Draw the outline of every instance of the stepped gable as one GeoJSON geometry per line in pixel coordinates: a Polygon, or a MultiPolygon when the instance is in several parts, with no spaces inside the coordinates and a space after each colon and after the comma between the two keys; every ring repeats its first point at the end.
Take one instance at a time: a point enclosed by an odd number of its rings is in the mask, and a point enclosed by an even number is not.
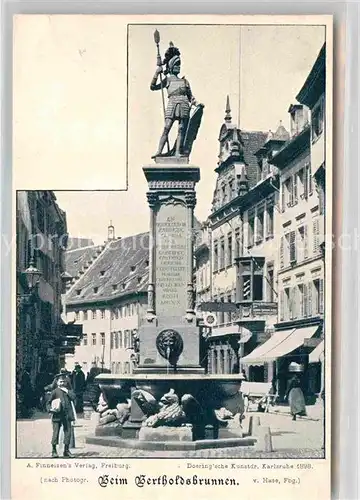
{"type": "Polygon", "coordinates": [[[92,246],[77,248],[70,250],[66,251],[65,256],[65,270],[72,278],[76,278],[76,276],[88,266],[90,262],[93,262],[100,252],[103,247],[93,245],[92,246]]]}
{"type": "Polygon", "coordinates": [[[88,302],[92,303],[99,302],[106,300],[111,300],[130,293],[141,292],[146,292],[148,283],[148,269],[149,233],[141,233],[136,235],[115,240],[108,242],[104,250],[98,257],[92,266],[86,271],[72,288],[67,297],[67,303],[72,304],[88,302]]]}
{"type": "Polygon", "coordinates": [[[267,140],[268,132],[254,131],[241,131],[241,135],[244,145],[244,160],[247,167],[247,175],[249,183],[249,187],[251,188],[256,185],[257,181],[258,160],[255,154],[264,144],[267,140]]]}

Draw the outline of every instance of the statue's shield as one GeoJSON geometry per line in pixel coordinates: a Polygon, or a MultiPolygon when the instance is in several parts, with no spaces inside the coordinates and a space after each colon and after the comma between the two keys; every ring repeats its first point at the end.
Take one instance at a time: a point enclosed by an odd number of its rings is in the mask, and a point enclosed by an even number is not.
{"type": "Polygon", "coordinates": [[[203,114],[204,104],[200,104],[195,107],[194,111],[190,117],[186,133],[184,141],[183,150],[184,153],[187,157],[190,153],[192,148],[193,143],[196,139],[201,122],[203,114]]]}

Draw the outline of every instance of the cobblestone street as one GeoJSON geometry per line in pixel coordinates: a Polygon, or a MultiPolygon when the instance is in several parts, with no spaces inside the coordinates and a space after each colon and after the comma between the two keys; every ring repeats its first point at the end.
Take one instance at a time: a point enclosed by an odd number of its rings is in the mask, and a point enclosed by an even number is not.
{"type": "MultiPolygon", "coordinates": [[[[282,411],[260,414],[253,412],[247,414],[246,419],[250,416],[260,416],[262,426],[270,426],[272,436],[273,452],[267,453],[256,451],[251,447],[241,447],[178,452],[180,451],[162,451],[134,450],[94,445],[85,443],[85,437],[95,431],[89,421],[82,419],[78,421],[78,425],[75,429],[76,447],[72,452],[75,458],[132,458],[151,457],[158,458],[163,457],[174,458],[178,457],[187,458],[294,458],[299,457],[308,458],[322,458],[324,453],[322,449],[323,439],[323,426],[319,415],[313,415],[309,410],[309,417],[293,421],[284,408],[282,411]]],[[[17,456],[25,458],[49,458],[51,450],[50,440],[52,431],[50,418],[46,415],[38,414],[31,419],[17,421],[17,456]]],[[[62,452],[62,443],[59,448],[62,452]]]]}

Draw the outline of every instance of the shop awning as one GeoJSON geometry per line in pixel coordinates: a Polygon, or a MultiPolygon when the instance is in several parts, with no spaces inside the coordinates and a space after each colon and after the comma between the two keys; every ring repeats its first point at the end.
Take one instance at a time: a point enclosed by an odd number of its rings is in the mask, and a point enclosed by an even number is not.
{"type": "Polygon", "coordinates": [[[231,326],[223,327],[212,328],[212,332],[211,337],[217,337],[225,335],[239,334],[239,328],[236,324],[235,326],[231,326]]]}
{"type": "Polygon", "coordinates": [[[309,363],[316,363],[321,361],[321,357],[324,353],[324,340],[322,340],[318,345],[309,355],[309,363]]]}
{"type": "Polygon", "coordinates": [[[243,327],[240,327],[237,325],[233,326],[232,326],[213,328],[212,331],[211,338],[218,337],[226,335],[240,335],[239,343],[241,343],[245,344],[251,338],[252,334],[252,332],[247,329],[243,327]]]}
{"type": "Polygon", "coordinates": [[[315,334],[318,329],[318,325],[313,327],[297,328],[275,332],[269,340],[255,349],[248,355],[241,359],[241,364],[261,365],[266,362],[273,361],[286,355],[292,352],[299,347],[303,345],[305,339],[310,338],[315,334]]]}

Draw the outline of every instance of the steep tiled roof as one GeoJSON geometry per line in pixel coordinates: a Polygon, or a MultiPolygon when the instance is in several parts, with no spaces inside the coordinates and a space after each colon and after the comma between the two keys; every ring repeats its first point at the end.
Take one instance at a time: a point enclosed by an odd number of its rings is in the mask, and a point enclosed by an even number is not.
{"type": "Polygon", "coordinates": [[[83,238],[69,237],[68,240],[67,246],[67,250],[73,250],[86,247],[93,246],[94,246],[94,244],[93,240],[87,238],[83,238]]]}
{"type": "Polygon", "coordinates": [[[247,172],[249,184],[250,188],[254,186],[257,182],[257,171],[258,167],[257,158],[255,154],[265,142],[267,138],[268,132],[254,131],[241,131],[241,136],[243,140],[244,144],[244,162],[248,165],[247,172]]]}
{"type": "Polygon", "coordinates": [[[66,297],[67,304],[72,304],[88,302],[96,302],[114,299],[126,294],[138,292],[146,292],[148,281],[148,263],[149,237],[148,233],[142,233],[136,235],[108,242],[104,250],[69,291],[66,297]]]}
{"type": "Polygon", "coordinates": [[[103,247],[99,246],[92,245],[87,247],[74,249],[66,251],[65,256],[65,269],[68,274],[74,278],[78,275],[79,272],[83,270],[90,265],[90,262],[93,262],[100,252],[103,247]]]}

